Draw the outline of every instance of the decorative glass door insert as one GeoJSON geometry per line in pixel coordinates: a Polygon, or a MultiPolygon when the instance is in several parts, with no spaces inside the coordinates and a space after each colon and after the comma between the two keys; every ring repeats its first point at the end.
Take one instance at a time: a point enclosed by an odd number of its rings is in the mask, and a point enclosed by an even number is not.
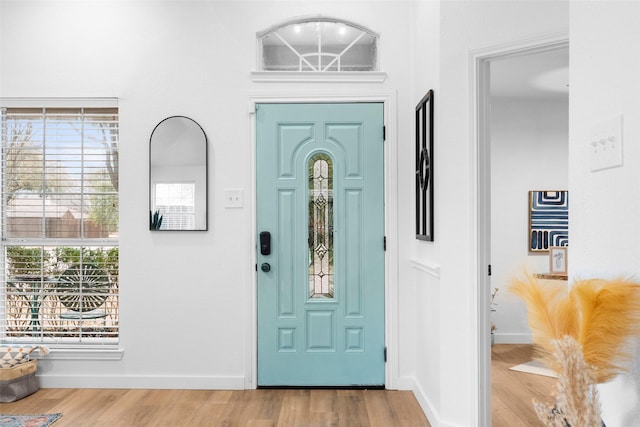
{"type": "Polygon", "coordinates": [[[309,234],[308,238],[309,246],[309,278],[310,298],[333,298],[334,290],[333,223],[333,164],[331,158],[323,153],[316,153],[309,161],[309,190],[308,194],[309,202],[309,234]]]}

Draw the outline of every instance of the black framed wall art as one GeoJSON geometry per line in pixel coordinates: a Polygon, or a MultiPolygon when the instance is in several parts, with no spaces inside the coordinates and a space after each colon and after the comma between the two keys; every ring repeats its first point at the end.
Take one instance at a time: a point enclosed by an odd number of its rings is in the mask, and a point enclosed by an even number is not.
{"type": "Polygon", "coordinates": [[[529,253],[545,253],[550,251],[549,247],[565,247],[569,245],[569,194],[567,190],[563,190],[553,191],[546,190],[542,191],[529,191],[529,253]]]}
{"type": "Polygon", "coordinates": [[[434,107],[433,109],[434,95],[433,90],[429,90],[416,106],[415,113],[415,142],[416,146],[415,159],[415,180],[416,202],[416,238],[420,240],[430,241],[434,241],[433,176],[433,129],[434,107]]]}

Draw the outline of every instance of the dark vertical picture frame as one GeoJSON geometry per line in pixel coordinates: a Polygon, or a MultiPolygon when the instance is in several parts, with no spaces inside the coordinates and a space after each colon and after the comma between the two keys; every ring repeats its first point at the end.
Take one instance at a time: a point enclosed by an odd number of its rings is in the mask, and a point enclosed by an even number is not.
{"type": "Polygon", "coordinates": [[[537,190],[529,192],[528,196],[529,200],[529,253],[547,253],[550,247],[565,247],[569,245],[569,192],[566,190],[537,190]]]}
{"type": "Polygon", "coordinates": [[[416,238],[420,240],[429,241],[434,241],[434,237],[433,180],[434,159],[433,154],[433,141],[434,95],[433,90],[429,90],[416,106],[415,113],[415,135],[416,139],[415,168],[416,214],[416,238]]]}

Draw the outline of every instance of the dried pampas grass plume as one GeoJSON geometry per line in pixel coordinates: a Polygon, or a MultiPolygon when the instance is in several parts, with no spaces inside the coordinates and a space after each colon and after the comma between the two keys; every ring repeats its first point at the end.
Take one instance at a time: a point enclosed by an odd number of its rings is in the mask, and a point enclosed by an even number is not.
{"type": "Polygon", "coordinates": [[[536,349],[536,358],[560,374],[563,362],[556,357],[555,341],[564,339],[565,335],[571,337],[578,343],[586,363],[594,369],[594,381],[599,383],[608,381],[623,370],[631,355],[625,349],[625,342],[631,336],[640,334],[640,283],[625,279],[606,280],[602,279],[578,280],[573,283],[570,290],[564,283],[559,285],[552,282],[542,284],[532,275],[525,273],[522,278],[515,279],[511,282],[510,290],[523,299],[527,307],[529,324],[536,349]]]}
{"type": "Polygon", "coordinates": [[[640,284],[627,280],[618,279],[609,281],[598,279],[576,281],[570,291],[570,298],[577,307],[578,315],[578,334],[577,339],[582,349],[585,361],[596,369],[596,382],[601,383],[611,380],[617,374],[626,371],[625,366],[632,357],[625,347],[625,343],[629,337],[640,335],[640,284]]]}
{"type": "Polygon", "coordinates": [[[560,372],[560,363],[554,356],[554,341],[568,335],[574,337],[577,333],[577,315],[574,306],[569,302],[567,286],[554,282],[541,286],[537,279],[527,272],[522,278],[514,279],[511,283],[510,290],[525,301],[528,313],[528,321],[532,334],[532,339],[535,344],[535,358],[556,372],[560,372]]]}
{"type": "Polygon", "coordinates": [[[561,362],[561,372],[558,383],[557,399],[555,407],[549,407],[539,402],[534,402],[534,408],[540,420],[548,427],[564,427],[568,426],[585,427],[601,427],[602,423],[598,396],[593,369],[584,360],[579,343],[568,335],[563,338],[554,341],[554,357],[561,362]]]}
{"type": "Polygon", "coordinates": [[[563,284],[546,283],[542,285],[531,274],[525,274],[523,278],[513,280],[509,289],[524,300],[527,305],[529,324],[536,349],[536,357],[559,374],[556,405],[552,408],[534,401],[534,407],[539,418],[547,427],[601,427],[599,402],[596,384],[608,381],[623,371],[631,355],[624,348],[629,337],[640,334],[640,283],[625,279],[608,280],[596,279],[575,281],[570,288],[563,284]]]}

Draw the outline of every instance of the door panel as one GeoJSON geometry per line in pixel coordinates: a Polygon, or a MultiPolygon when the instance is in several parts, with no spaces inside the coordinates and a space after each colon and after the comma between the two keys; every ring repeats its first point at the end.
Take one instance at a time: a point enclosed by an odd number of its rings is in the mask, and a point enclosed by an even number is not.
{"type": "Polygon", "coordinates": [[[384,384],[384,278],[383,105],[379,103],[358,104],[258,104],[256,111],[257,232],[271,232],[271,255],[262,255],[258,249],[258,265],[270,264],[270,271],[258,270],[258,386],[339,386],[384,384]]]}

